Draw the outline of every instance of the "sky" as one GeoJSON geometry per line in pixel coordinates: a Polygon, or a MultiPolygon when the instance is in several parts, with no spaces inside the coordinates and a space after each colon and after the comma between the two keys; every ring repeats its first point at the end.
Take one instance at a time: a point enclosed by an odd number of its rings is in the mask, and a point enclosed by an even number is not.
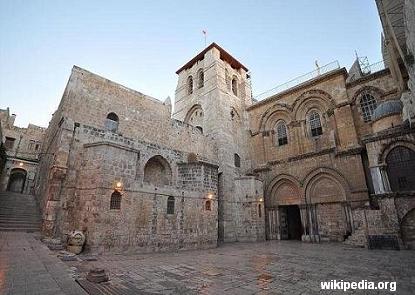
{"type": "Polygon", "coordinates": [[[168,96],[174,98],[177,79],[175,71],[204,48],[205,43],[202,30],[207,30],[207,43],[216,42],[247,67],[251,71],[253,96],[315,69],[315,60],[321,66],[337,59],[341,66],[349,69],[355,58],[355,51],[361,56],[368,56],[370,64],[381,60],[381,26],[374,0],[276,0],[272,1],[256,0],[163,1],[157,0],[106,1],[102,0],[52,0],[46,1],[30,0],[0,0],[0,108],[10,107],[10,112],[17,114],[16,125],[23,127],[30,123],[46,127],[61,98],[74,64],[94,73],[163,101],[168,96]]]}

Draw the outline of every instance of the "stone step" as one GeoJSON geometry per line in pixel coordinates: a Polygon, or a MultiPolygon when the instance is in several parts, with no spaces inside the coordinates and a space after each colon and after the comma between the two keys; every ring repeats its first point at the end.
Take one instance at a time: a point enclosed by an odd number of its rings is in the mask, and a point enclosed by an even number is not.
{"type": "Polygon", "coordinates": [[[7,231],[24,232],[36,232],[40,231],[40,227],[29,227],[25,228],[7,227],[2,227],[0,224],[0,231],[7,231]]]}
{"type": "Polygon", "coordinates": [[[36,224],[41,222],[41,220],[39,219],[0,219],[0,224],[7,224],[14,223],[18,224],[20,223],[24,224],[31,223],[36,224]]]}

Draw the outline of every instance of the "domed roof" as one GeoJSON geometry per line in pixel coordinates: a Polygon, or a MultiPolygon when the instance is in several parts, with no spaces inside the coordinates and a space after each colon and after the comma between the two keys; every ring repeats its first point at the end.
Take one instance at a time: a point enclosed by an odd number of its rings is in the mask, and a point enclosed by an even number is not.
{"type": "Polygon", "coordinates": [[[372,116],[372,120],[375,121],[387,116],[398,114],[400,114],[402,110],[402,105],[400,100],[387,100],[378,105],[376,109],[374,111],[372,116]]]}

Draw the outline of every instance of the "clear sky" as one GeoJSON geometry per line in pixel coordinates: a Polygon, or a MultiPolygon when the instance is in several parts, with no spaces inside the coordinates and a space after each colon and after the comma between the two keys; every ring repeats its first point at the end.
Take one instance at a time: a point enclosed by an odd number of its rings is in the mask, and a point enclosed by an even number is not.
{"type": "Polygon", "coordinates": [[[129,1],[55,0],[44,1],[0,0],[0,108],[10,107],[12,113],[17,113],[17,125],[26,127],[29,122],[47,127],[51,115],[58,106],[73,65],[77,65],[126,86],[162,100],[169,96],[173,98],[176,85],[176,70],[204,48],[203,29],[207,30],[207,43],[216,42],[249,68],[252,73],[253,93],[258,94],[314,69],[316,59],[321,66],[337,59],[343,67],[349,68],[353,62],[355,49],[360,56],[368,56],[370,63],[382,60],[380,46],[381,27],[374,0],[287,0],[261,1],[231,0],[187,1],[133,0],[129,1]]]}

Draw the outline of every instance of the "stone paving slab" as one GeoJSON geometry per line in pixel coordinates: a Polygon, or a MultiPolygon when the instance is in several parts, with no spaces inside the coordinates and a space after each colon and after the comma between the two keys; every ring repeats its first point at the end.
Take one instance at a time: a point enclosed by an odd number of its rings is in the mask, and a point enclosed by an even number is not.
{"type": "Polygon", "coordinates": [[[6,294],[8,295],[17,294],[21,295],[27,294],[34,295],[38,294],[45,295],[65,295],[80,295],[87,294],[74,280],[71,276],[68,267],[56,257],[55,253],[52,252],[36,238],[36,234],[20,232],[0,232],[0,295],[6,294]]]}
{"type": "Polygon", "coordinates": [[[289,241],[270,241],[259,243],[242,243],[228,244],[216,249],[170,253],[139,254],[131,255],[106,254],[97,257],[97,261],[77,261],[64,263],[75,268],[80,279],[84,278],[88,270],[94,267],[105,268],[110,274],[110,284],[125,289],[129,286],[136,291],[132,294],[296,294],[390,294],[386,291],[320,291],[320,282],[333,280],[356,281],[366,280],[375,282],[386,281],[397,281],[397,294],[414,294],[415,286],[415,251],[370,250],[351,248],[342,244],[311,244],[289,241]]]}

